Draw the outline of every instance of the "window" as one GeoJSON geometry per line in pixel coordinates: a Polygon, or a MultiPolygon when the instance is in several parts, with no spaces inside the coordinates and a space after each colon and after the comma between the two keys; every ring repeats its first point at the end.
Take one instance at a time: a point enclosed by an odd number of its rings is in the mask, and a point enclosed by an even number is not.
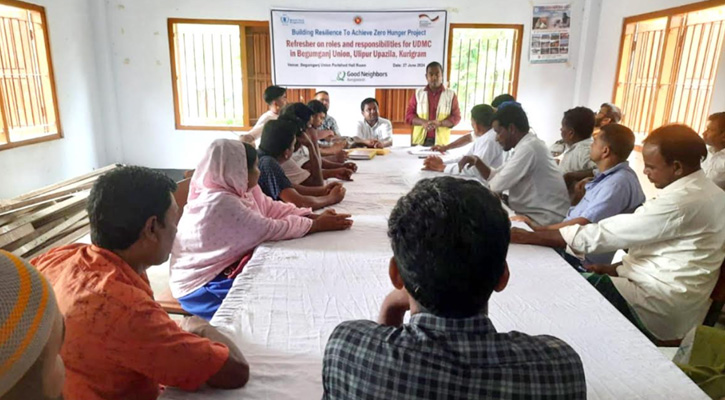
{"type": "Polygon", "coordinates": [[[701,133],[704,129],[713,92],[713,88],[725,34],[725,5],[707,8],[702,3],[691,5],[625,19],[621,41],[619,63],[613,97],[615,103],[622,108],[624,124],[643,136],[655,128],[668,123],[684,123],[701,133]]]}
{"type": "Polygon", "coordinates": [[[449,40],[449,68],[448,77],[450,88],[457,93],[463,123],[470,124],[470,111],[476,104],[490,104],[495,97],[501,94],[508,93],[516,97],[518,72],[523,32],[523,25],[503,25],[451,24],[449,40]]]}
{"type": "MultiPolygon", "coordinates": [[[[168,19],[176,129],[237,130],[251,127],[268,108],[263,99],[263,92],[271,83],[271,62],[269,28],[267,21],[244,21],[168,19]]],[[[309,101],[314,95],[314,89],[289,89],[287,95],[290,101],[309,101]]]]}
{"type": "Polygon", "coordinates": [[[62,138],[59,120],[45,14],[43,7],[16,1],[0,0],[0,150],[48,140],[62,138]]]}
{"type": "Polygon", "coordinates": [[[177,22],[169,19],[169,34],[172,41],[171,45],[176,121],[177,128],[190,127],[213,127],[218,129],[244,126],[244,104],[242,55],[244,51],[241,38],[244,27],[243,23],[218,21],[212,22],[201,21],[177,22]]]}
{"type": "MultiPolygon", "coordinates": [[[[448,59],[445,67],[448,74],[448,87],[456,91],[462,116],[461,127],[470,123],[470,110],[477,104],[490,104],[497,95],[508,93],[516,96],[523,34],[523,25],[459,24],[450,24],[448,51],[448,59]]],[[[390,119],[396,128],[402,128],[407,133],[408,127],[405,123],[405,113],[409,98],[415,93],[415,89],[377,89],[376,97],[380,103],[381,114],[390,119]]]]}

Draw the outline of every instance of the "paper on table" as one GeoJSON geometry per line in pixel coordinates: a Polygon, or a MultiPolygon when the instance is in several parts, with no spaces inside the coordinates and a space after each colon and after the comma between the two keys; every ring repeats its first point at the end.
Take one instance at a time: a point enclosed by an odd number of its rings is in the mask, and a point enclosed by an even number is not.
{"type": "Polygon", "coordinates": [[[525,222],[521,221],[512,221],[511,224],[512,228],[513,227],[519,228],[530,232],[534,232],[533,231],[525,222]]]}
{"type": "Polygon", "coordinates": [[[352,152],[370,152],[381,156],[389,154],[391,152],[390,148],[353,148],[355,149],[351,149],[345,150],[349,153],[348,154],[352,152]]]}
{"type": "Polygon", "coordinates": [[[354,150],[349,152],[348,155],[350,159],[357,160],[367,160],[371,159],[375,157],[377,153],[373,151],[368,151],[364,149],[357,149],[359,150],[354,150]]]}
{"type": "Polygon", "coordinates": [[[441,155],[442,153],[438,151],[434,151],[430,149],[432,148],[426,147],[414,147],[409,150],[408,153],[412,155],[419,156],[437,155],[441,155]]]}
{"type": "Polygon", "coordinates": [[[443,153],[436,151],[432,151],[429,149],[425,150],[423,149],[417,150],[414,148],[408,151],[409,154],[416,156],[420,159],[424,159],[430,156],[436,156],[440,157],[445,164],[449,164],[455,162],[459,160],[461,156],[457,153],[453,152],[449,152],[443,153]]]}

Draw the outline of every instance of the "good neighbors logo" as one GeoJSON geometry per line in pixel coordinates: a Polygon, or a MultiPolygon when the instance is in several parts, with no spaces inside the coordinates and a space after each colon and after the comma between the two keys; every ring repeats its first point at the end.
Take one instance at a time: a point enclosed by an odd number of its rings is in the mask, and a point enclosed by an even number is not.
{"type": "Polygon", "coordinates": [[[339,71],[336,75],[336,81],[341,82],[365,82],[371,79],[378,78],[388,78],[388,72],[384,71],[339,71]]]}

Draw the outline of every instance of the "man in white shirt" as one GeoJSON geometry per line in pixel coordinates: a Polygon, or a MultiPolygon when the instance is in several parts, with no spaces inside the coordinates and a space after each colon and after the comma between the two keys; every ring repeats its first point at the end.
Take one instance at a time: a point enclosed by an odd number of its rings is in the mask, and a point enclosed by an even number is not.
{"type": "Polygon", "coordinates": [[[367,98],[361,102],[361,111],[364,118],[362,121],[358,121],[357,133],[353,140],[358,147],[362,146],[370,148],[382,148],[392,146],[392,125],[390,121],[379,116],[379,105],[376,99],[372,98],[367,98]]]}
{"type": "Polygon", "coordinates": [[[286,92],[286,88],[272,85],[266,88],[263,95],[265,101],[269,107],[268,111],[261,115],[252,129],[245,134],[240,135],[240,140],[250,143],[254,143],[261,138],[264,126],[268,121],[278,119],[280,111],[287,103],[286,92]]]}
{"type": "MultiPolygon", "coordinates": [[[[485,104],[481,104],[473,107],[471,111],[471,122],[473,130],[469,136],[475,139],[472,146],[466,155],[478,157],[484,163],[492,168],[499,168],[503,163],[503,150],[500,145],[496,142],[496,133],[492,128],[492,121],[495,111],[491,106],[485,104]]],[[[480,178],[480,176],[476,168],[469,166],[462,170],[457,166],[461,158],[444,161],[440,156],[432,155],[424,160],[424,170],[444,172],[452,174],[458,174],[480,178]]]]}
{"type": "Polygon", "coordinates": [[[493,128],[497,134],[496,139],[505,152],[515,148],[513,156],[500,167],[494,170],[476,156],[464,156],[459,163],[459,168],[463,169],[472,164],[484,179],[488,180],[491,190],[496,193],[509,192],[508,204],[517,214],[526,215],[537,225],[549,225],[562,222],[566,216],[570,203],[564,180],[544,142],[531,133],[527,116],[523,109],[515,104],[498,108],[493,118],[493,128]]]}
{"type": "MultiPolygon", "coordinates": [[[[595,117],[595,128],[593,134],[594,137],[602,127],[611,124],[617,124],[620,122],[622,115],[621,110],[615,105],[611,103],[602,103],[595,117]]],[[[566,146],[563,140],[559,140],[550,147],[553,156],[557,157],[563,153],[566,149],[566,146]]],[[[584,176],[578,179],[583,179],[588,176],[584,176]]]]}
{"type": "MultiPolygon", "coordinates": [[[[441,144],[432,146],[431,149],[433,151],[437,151],[444,153],[450,150],[465,146],[466,145],[475,141],[476,137],[473,135],[464,135],[459,138],[453,142],[445,145],[441,144]]],[[[497,111],[498,107],[505,103],[514,103],[516,102],[515,98],[511,95],[506,93],[497,96],[492,100],[491,105],[494,112],[497,111]]],[[[509,154],[505,153],[504,158],[509,154]]]]}
{"type": "Polygon", "coordinates": [[[590,152],[592,141],[592,134],[595,123],[595,116],[593,111],[585,107],[575,107],[565,112],[561,124],[560,132],[563,141],[566,145],[566,149],[563,154],[559,166],[560,170],[564,174],[572,172],[585,171],[591,172],[596,168],[596,164],[590,159],[590,152]]]}
{"type": "Polygon", "coordinates": [[[702,323],[710,304],[709,297],[718,279],[719,270],[725,256],[725,193],[707,178],[699,166],[706,153],[705,143],[695,131],[685,125],[668,125],[655,130],[645,139],[642,153],[645,165],[644,172],[660,191],[655,199],[649,200],[632,214],[615,216],[584,226],[575,225],[561,228],[558,232],[567,244],[567,251],[576,256],[628,249],[621,263],[612,265],[594,265],[587,268],[596,273],[588,278],[607,299],[649,336],[665,341],[682,339],[690,329],[702,323]]]}
{"type": "Polygon", "coordinates": [[[725,112],[719,112],[709,116],[706,130],[703,134],[703,139],[708,146],[708,155],[706,160],[701,164],[706,176],[722,189],[725,190],[725,112]]]}

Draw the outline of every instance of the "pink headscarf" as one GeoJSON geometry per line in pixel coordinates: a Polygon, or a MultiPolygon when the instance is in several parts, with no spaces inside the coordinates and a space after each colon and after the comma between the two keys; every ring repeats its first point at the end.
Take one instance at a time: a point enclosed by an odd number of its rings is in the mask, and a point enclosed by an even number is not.
{"type": "Polygon", "coordinates": [[[245,144],[236,140],[219,139],[213,142],[198,165],[191,181],[188,202],[184,209],[171,254],[170,269],[170,284],[174,297],[179,298],[195,291],[213,279],[227,267],[237,262],[261,243],[303,237],[312,226],[312,220],[304,216],[311,214],[310,209],[272,200],[262,192],[258,185],[248,190],[248,171],[245,144]]]}
{"type": "Polygon", "coordinates": [[[221,192],[230,192],[243,199],[247,199],[248,172],[245,147],[242,142],[224,139],[220,139],[213,142],[200,162],[197,167],[191,181],[188,201],[190,202],[196,199],[205,191],[210,193],[221,192]]]}

